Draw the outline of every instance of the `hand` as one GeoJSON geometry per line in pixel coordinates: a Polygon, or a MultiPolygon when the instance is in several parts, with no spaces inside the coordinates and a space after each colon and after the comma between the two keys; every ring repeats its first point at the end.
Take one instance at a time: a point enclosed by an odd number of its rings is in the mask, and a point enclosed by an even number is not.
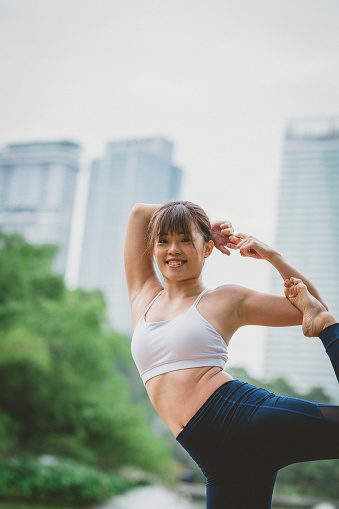
{"type": "Polygon", "coordinates": [[[229,236],[233,234],[234,230],[231,223],[228,221],[216,221],[211,224],[211,238],[213,241],[216,248],[223,253],[229,256],[230,252],[225,246],[229,243],[230,239],[229,236]]]}
{"type": "Polygon", "coordinates": [[[241,233],[234,235],[230,235],[229,240],[231,241],[226,245],[231,249],[238,250],[239,248],[241,256],[246,257],[250,257],[258,259],[263,259],[268,260],[275,251],[261,241],[251,236],[241,233]]]}

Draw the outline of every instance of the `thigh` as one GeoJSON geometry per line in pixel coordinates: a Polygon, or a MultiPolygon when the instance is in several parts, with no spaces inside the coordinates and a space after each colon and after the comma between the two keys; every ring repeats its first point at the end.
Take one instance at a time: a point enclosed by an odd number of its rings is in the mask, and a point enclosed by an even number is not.
{"type": "Polygon", "coordinates": [[[316,460],[339,458],[339,423],[336,419],[339,408],[332,406],[323,406],[299,399],[280,397],[270,393],[266,393],[261,389],[253,392],[250,397],[234,405],[229,417],[234,425],[224,427],[224,433],[217,434],[214,429],[214,437],[218,436],[219,447],[213,451],[213,462],[209,462],[207,473],[207,509],[223,509],[227,507],[241,509],[251,507],[270,508],[276,473],[280,469],[293,463],[316,460]]]}
{"type": "Polygon", "coordinates": [[[325,417],[321,411],[322,406],[303,400],[276,396],[266,390],[238,381],[231,381],[219,389],[210,397],[179,435],[177,439],[201,468],[207,479],[207,490],[209,502],[209,509],[223,508],[222,501],[231,500],[229,507],[246,507],[250,496],[258,497],[257,507],[269,507],[276,471],[292,463],[313,460],[339,458],[339,422],[325,417]],[[236,500],[242,500],[243,506],[234,504],[236,500]]]}
{"type": "Polygon", "coordinates": [[[250,440],[257,444],[257,450],[262,449],[262,459],[266,465],[270,465],[273,469],[277,470],[293,463],[308,461],[331,459],[339,459],[339,420],[333,419],[334,416],[339,415],[337,411],[338,407],[327,407],[299,399],[275,396],[266,401],[260,408],[256,414],[251,425],[250,440]]]}
{"type": "Polygon", "coordinates": [[[215,475],[228,468],[228,464],[235,465],[247,465],[254,470],[270,472],[274,472],[292,463],[316,460],[331,459],[339,459],[339,420],[333,419],[337,414],[338,407],[319,405],[302,399],[281,397],[260,388],[245,384],[237,389],[233,394],[228,393],[220,407],[204,430],[204,443],[207,445],[210,459],[207,463],[207,470],[211,476],[212,469],[215,475]]]}

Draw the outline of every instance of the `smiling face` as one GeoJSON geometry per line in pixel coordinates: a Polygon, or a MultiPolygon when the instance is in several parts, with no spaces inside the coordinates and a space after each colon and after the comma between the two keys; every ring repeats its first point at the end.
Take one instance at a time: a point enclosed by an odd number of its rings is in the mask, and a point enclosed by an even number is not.
{"type": "Polygon", "coordinates": [[[153,246],[153,252],[160,271],[165,279],[170,280],[182,280],[199,278],[203,269],[204,261],[211,253],[213,248],[213,241],[205,242],[201,233],[194,227],[190,233],[178,232],[168,233],[164,232],[157,238],[153,246]]]}
{"type": "Polygon", "coordinates": [[[210,254],[213,248],[213,242],[210,238],[211,227],[210,222],[205,212],[197,205],[190,202],[179,201],[165,203],[157,210],[151,219],[148,229],[148,243],[149,249],[154,255],[160,270],[165,278],[167,277],[181,280],[187,278],[200,277],[205,258],[210,254]]]}

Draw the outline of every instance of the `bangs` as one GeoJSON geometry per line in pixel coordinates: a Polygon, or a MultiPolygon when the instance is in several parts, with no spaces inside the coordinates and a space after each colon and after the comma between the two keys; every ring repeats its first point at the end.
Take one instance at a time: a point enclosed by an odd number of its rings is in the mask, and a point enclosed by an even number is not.
{"type": "Polygon", "coordinates": [[[181,205],[177,205],[174,207],[169,207],[163,211],[158,217],[154,225],[154,235],[157,240],[165,234],[184,234],[192,238],[192,230],[196,225],[191,213],[185,206],[181,205]]]}
{"type": "Polygon", "coordinates": [[[172,201],[164,204],[154,213],[148,225],[146,237],[147,245],[147,250],[151,255],[154,243],[166,234],[184,234],[192,240],[194,228],[202,235],[205,242],[210,241],[211,227],[209,219],[203,209],[197,205],[187,201],[172,201]]]}

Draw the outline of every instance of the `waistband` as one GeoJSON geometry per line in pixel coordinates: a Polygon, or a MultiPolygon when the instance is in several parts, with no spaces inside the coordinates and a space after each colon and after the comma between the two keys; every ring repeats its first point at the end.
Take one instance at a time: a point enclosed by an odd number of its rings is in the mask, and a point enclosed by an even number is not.
{"type": "Polygon", "coordinates": [[[225,395],[225,389],[230,389],[234,384],[238,385],[247,385],[246,383],[238,380],[231,380],[224,383],[215,390],[208,398],[198,410],[190,419],[180,433],[177,435],[176,440],[180,443],[181,439],[184,437],[185,433],[189,431],[200,419],[207,410],[209,406],[213,404],[218,398],[221,394],[225,395]]]}

